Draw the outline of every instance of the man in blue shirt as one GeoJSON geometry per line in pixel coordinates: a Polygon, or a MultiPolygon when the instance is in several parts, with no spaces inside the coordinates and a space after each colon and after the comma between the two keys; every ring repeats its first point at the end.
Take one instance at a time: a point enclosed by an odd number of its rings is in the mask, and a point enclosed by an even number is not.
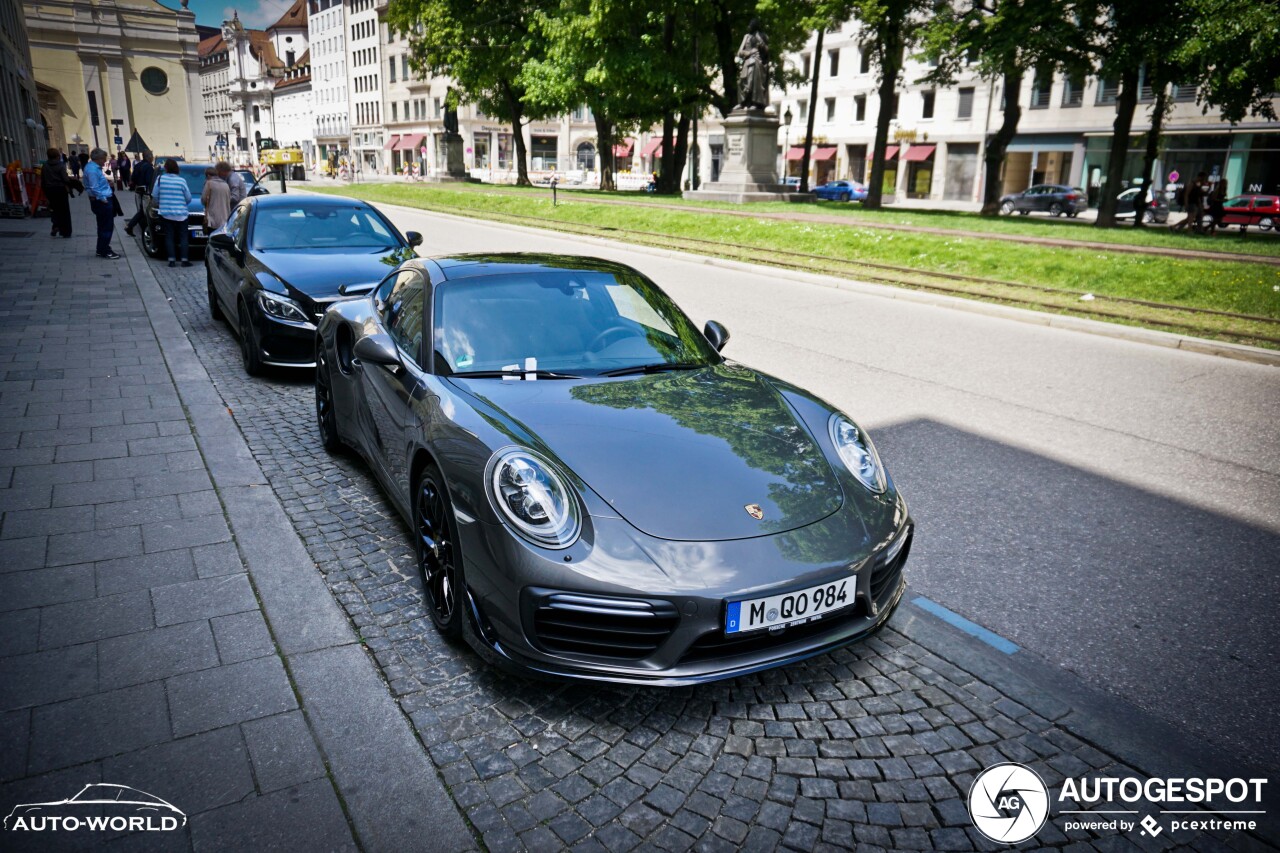
{"type": "Polygon", "coordinates": [[[90,203],[97,220],[97,255],[102,258],[117,259],[122,257],[112,250],[111,245],[114,229],[114,221],[118,204],[113,191],[101,168],[107,159],[107,151],[96,147],[90,154],[90,162],[85,166],[84,181],[86,191],[90,197],[90,203]]]}

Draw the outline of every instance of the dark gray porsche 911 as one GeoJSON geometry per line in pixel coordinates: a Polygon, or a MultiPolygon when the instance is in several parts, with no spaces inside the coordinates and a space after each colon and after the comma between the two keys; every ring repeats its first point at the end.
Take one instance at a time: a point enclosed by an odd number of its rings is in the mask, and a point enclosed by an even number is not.
{"type": "Polygon", "coordinates": [[[541,674],[671,686],[736,676],[810,657],[865,637],[883,627],[901,599],[913,525],[868,436],[851,419],[802,389],[720,357],[729,333],[713,321],[701,333],[661,290],[633,268],[592,258],[533,255],[477,255],[409,260],[368,295],[331,306],[317,330],[316,408],[321,438],[331,452],[349,444],[363,455],[414,532],[428,610],[443,635],[464,638],[487,659],[541,674]]]}

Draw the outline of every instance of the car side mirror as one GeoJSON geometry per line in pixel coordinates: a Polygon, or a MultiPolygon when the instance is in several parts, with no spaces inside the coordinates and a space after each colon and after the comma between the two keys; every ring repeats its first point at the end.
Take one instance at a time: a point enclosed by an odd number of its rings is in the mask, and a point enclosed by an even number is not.
{"type": "Polygon", "coordinates": [[[719,322],[712,320],[707,322],[702,333],[717,351],[721,351],[730,339],[730,335],[727,329],[719,322]]]}
{"type": "Polygon", "coordinates": [[[248,196],[262,196],[270,193],[269,188],[260,183],[253,186],[247,193],[248,196]]]}
{"type": "Polygon", "coordinates": [[[423,237],[421,233],[414,231],[408,231],[405,236],[410,247],[415,247],[420,246],[423,242],[423,237]]]}
{"type": "Polygon", "coordinates": [[[216,232],[209,237],[209,243],[213,246],[217,248],[232,252],[236,250],[234,238],[224,232],[216,232]]]}
{"type": "Polygon", "coordinates": [[[376,333],[360,338],[356,343],[353,349],[354,356],[364,362],[400,367],[401,362],[396,346],[388,335],[381,333],[376,333]]]}

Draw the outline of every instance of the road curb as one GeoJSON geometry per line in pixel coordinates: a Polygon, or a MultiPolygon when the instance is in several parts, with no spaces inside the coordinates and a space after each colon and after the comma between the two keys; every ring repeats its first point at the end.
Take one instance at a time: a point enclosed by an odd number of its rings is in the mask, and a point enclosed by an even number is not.
{"type": "MultiPolygon", "coordinates": [[[[1246,758],[1191,737],[1126,700],[1092,688],[1071,673],[1023,649],[1008,655],[969,635],[918,605],[909,592],[891,623],[892,628],[954,666],[966,672],[1137,771],[1150,777],[1185,778],[1189,776],[1269,778],[1269,774],[1246,758]]],[[[1280,850],[1280,815],[1270,808],[1253,835],[1280,850]]],[[[1278,797],[1269,791],[1266,804],[1274,806],[1278,797]]]]}
{"type": "MultiPolygon", "coordinates": [[[[1280,367],[1280,351],[1189,336],[1003,305],[962,297],[931,293],[838,277],[708,256],[693,252],[655,247],[602,237],[573,234],[579,240],[625,246],[629,250],[666,258],[695,259],[703,263],[724,268],[755,272],[765,269],[775,277],[812,285],[852,291],[876,297],[902,300],[1010,320],[1162,347],[1280,367]]],[[[370,202],[378,206],[416,214],[439,216],[462,221],[499,221],[381,202],[370,202]]],[[[503,227],[539,234],[564,232],[530,226],[499,222],[503,227]]]]}
{"type": "Polygon", "coordinates": [[[321,749],[359,845],[368,850],[415,848],[446,853],[477,849],[472,834],[451,800],[430,758],[326,585],[184,331],[175,312],[146,261],[131,242],[125,241],[124,255],[184,408],[243,560],[317,746],[321,749]],[[424,818],[431,831],[424,832],[424,818]]]}

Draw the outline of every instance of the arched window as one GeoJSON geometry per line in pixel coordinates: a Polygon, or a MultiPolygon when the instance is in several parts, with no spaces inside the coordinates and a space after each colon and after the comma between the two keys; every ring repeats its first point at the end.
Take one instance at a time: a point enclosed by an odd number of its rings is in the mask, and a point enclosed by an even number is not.
{"type": "Polygon", "coordinates": [[[594,170],[595,166],[596,153],[595,146],[590,142],[582,142],[577,147],[576,151],[577,167],[584,170],[594,170]]]}

